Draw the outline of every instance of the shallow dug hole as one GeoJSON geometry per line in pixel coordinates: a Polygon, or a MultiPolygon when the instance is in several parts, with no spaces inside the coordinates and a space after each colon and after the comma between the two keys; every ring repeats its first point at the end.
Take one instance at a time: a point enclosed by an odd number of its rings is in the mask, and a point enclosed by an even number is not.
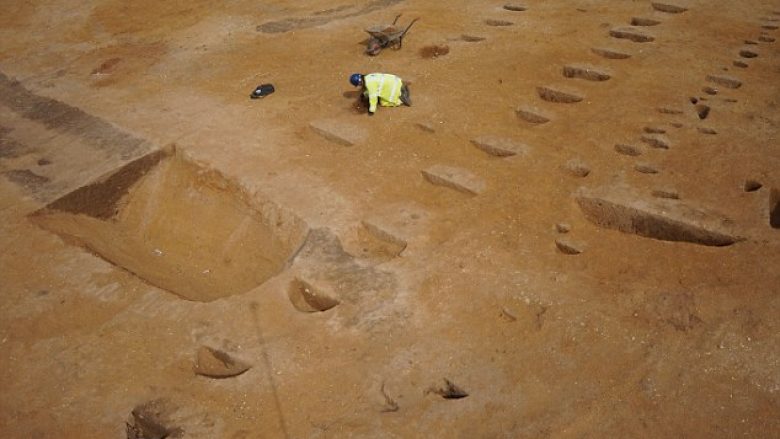
{"type": "Polygon", "coordinates": [[[295,308],[299,311],[309,313],[328,311],[341,303],[333,293],[325,291],[317,287],[306,281],[296,277],[291,283],[288,290],[288,297],[295,308]]]}
{"type": "Polygon", "coordinates": [[[269,201],[250,196],[237,184],[227,179],[217,171],[200,166],[171,148],[145,156],[92,183],[66,195],[31,215],[31,219],[40,226],[62,236],[67,242],[84,247],[115,265],[136,275],[151,284],[189,300],[209,301],[251,290],[283,270],[305,238],[307,227],[302,221],[269,201]]]}
{"type": "Polygon", "coordinates": [[[420,51],[420,56],[427,59],[436,58],[447,55],[450,51],[449,46],[442,44],[437,45],[430,45],[423,47],[420,51]]]}
{"type": "Polygon", "coordinates": [[[772,189],[770,196],[770,201],[769,212],[770,216],[769,221],[772,228],[776,229],[780,229],[780,190],[776,189],[772,189]]]}

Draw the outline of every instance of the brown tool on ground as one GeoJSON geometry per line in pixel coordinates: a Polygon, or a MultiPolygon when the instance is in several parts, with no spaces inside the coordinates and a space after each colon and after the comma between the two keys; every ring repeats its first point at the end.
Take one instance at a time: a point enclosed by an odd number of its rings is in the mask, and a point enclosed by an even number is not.
{"type": "Polygon", "coordinates": [[[366,54],[373,56],[378,55],[381,50],[390,46],[399,49],[402,47],[402,39],[411,27],[419,18],[412,20],[406,28],[402,28],[396,27],[396,23],[402,14],[398,14],[391,25],[380,25],[374,26],[365,30],[370,36],[367,45],[366,54]]]}

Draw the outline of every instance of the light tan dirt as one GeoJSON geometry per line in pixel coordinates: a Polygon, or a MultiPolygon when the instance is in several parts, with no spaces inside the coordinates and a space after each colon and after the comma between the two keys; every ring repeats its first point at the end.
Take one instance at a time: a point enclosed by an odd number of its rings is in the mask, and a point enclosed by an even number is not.
{"type": "Polygon", "coordinates": [[[529,0],[506,9],[503,2],[408,0],[292,1],[167,1],[25,2],[0,0],[0,352],[0,436],[10,438],[127,438],[155,431],[186,438],[463,437],[581,438],[586,437],[780,437],[780,42],[780,3],[769,1],[674,0],[672,9],[641,0],[529,0]],[[187,171],[153,167],[129,187],[118,185],[78,212],[61,209],[68,194],[127,169],[126,165],[173,144],[187,171]],[[347,79],[351,72],[394,72],[410,84],[413,107],[383,108],[369,119],[347,79]],[[403,12],[402,24],[420,16],[399,49],[365,56],[363,29],[390,21],[403,12]],[[205,346],[247,363],[246,373],[218,379],[196,374],[197,355],[205,346]],[[429,182],[422,171],[436,167],[459,169],[480,180],[478,195],[429,182]],[[521,142],[524,154],[494,157],[471,142],[485,136],[521,142]],[[277,87],[274,95],[250,101],[251,90],[266,81],[277,87]],[[609,207],[592,200],[584,213],[577,200],[582,193],[605,195],[609,207]],[[673,239],[707,235],[702,226],[727,235],[728,239],[673,239]],[[666,149],[641,140],[648,136],[663,139],[666,149]],[[609,36],[616,29],[640,41],[609,36]],[[274,267],[260,265],[272,253],[274,267]],[[428,57],[429,47],[448,47],[428,57]]]}

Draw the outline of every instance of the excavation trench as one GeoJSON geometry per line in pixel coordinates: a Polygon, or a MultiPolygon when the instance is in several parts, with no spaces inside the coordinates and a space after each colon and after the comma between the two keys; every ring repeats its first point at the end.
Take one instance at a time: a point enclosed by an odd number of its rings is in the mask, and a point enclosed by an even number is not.
{"type": "Polygon", "coordinates": [[[66,195],[31,215],[36,224],[61,236],[68,242],[85,248],[113,264],[134,274],[151,284],[189,300],[206,302],[251,290],[282,271],[304,240],[308,230],[304,222],[270,201],[248,195],[242,187],[213,169],[206,169],[170,148],[147,155],[92,183],[66,195]]]}
{"type": "Polygon", "coordinates": [[[581,194],[576,200],[585,217],[591,222],[601,227],[618,230],[622,232],[667,241],[678,241],[710,246],[729,246],[743,239],[732,234],[725,225],[728,221],[716,215],[691,208],[679,203],[664,202],[652,203],[638,201],[634,198],[628,198],[608,196],[604,197],[581,194]]]}

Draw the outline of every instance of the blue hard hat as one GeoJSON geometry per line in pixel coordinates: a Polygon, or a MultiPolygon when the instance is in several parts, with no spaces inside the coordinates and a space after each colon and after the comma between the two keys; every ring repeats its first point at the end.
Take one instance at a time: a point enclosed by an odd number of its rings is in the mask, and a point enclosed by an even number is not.
{"type": "Polygon", "coordinates": [[[355,86],[359,86],[362,82],[362,75],[358,73],[355,73],[351,75],[349,80],[352,85],[355,86]]]}

